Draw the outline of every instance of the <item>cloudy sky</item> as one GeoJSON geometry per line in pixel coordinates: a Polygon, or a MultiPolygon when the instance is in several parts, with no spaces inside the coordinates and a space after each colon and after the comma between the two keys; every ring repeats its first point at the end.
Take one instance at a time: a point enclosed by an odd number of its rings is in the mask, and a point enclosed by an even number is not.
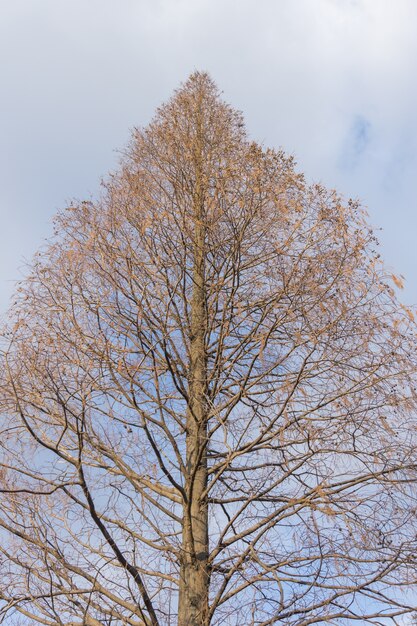
{"type": "Polygon", "coordinates": [[[72,198],[86,198],[97,193],[100,178],[117,164],[117,149],[126,145],[131,127],[147,125],[155,109],[195,69],[208,70],[224,93],[225,98],[244,112],[251,137],[267,145],[281,147],[296,156],[299,168],[312,180],[318,180],[348,197],[361,198],[381,241],[381,252],[391,270],[407,277],[402,299],[409,304],[417,304],[417,20],[416,0],[0,0],[0,313],[5,312],[15,279],[22,275],[24,265],[51,232],[51,217],[72,198]]]}

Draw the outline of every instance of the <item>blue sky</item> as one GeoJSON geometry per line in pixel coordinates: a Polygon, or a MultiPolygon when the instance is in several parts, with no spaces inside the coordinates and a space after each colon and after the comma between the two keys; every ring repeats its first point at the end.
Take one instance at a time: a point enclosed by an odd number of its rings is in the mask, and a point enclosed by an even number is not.
{"type": "Polygon", "coordinates": [[[406,276],[406,286],[401,298],[408,304],[417,304],[417,198],[415,181],[417,170],[417,2],[412,0],[183,0],[0,0],[0,313],[5,312],[15,279],[21,277],[25,259],[29,259],[51,232],[51,217],[72,198],[85,198],[97,192],[100,178],[117,165],[117,151],[127,143],[132,126],[147,125],[156,107],[195,69],[208,70],[224,92],[225,98],[244,112],[250,136],[266,145],[281,147],[296,156],[299,168],[312,180],[316,180],[364,202],[381,242],[381,253],[391,271],[406,276]]]}

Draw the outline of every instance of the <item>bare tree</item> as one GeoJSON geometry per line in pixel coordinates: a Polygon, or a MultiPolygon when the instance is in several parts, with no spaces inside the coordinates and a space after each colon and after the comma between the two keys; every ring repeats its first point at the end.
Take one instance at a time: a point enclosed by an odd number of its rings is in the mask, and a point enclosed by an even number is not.
{"type": "Polygon", "coordinates": [[[55,238],[36,257],[29,277],[20,286],[4,341],[1,426],[0,611],[4,624],[37,624],[68,626],[233,625],[392,624],[414,609],[416,573],[416,337],[412,311],[398,305],[361,208],[318,185],[308,186],[287,156],[248,141],[241,115],[224,103],[208,75],[195,72],[146,129],[135,132],[118,171],[108,178],[99,201],[75,203],[57,217],[55,238]]]}

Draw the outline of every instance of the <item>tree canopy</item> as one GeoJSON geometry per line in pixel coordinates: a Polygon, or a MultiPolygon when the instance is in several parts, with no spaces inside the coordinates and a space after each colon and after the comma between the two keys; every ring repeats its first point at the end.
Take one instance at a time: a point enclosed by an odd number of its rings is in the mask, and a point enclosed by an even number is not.
{"type": "Polygon", "coordinates": [[[248,138],[241,114],[226,104],[208,74],[195,72],[158,112],[148,128],[135,130],[117,171],[108,177],[98,200],[74,202],[57,216],[55,236],[35,257],[29,276],[20,284],[3,340],[0,431],[0,617],[5,625],[89,626],[226,625],[393,624],[417,604],[413,586],[416,581],[416,337],[413,312],[398,303],[362,208],[317,184],[309,185],[284,152],[264,148],[248,138]]]}

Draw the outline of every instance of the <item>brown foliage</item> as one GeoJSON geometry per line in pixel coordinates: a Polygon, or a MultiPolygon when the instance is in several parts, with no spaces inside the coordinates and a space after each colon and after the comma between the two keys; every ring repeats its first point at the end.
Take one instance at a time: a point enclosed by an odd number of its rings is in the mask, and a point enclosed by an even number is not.
{"type": "Polygon", "coordinates": [[[360,207],[317,185],[308,186],[287,156],[248,141],[241,116],[223,102],[208,75],[195,72],[147,128],[135,132],[118,171],[109,178],[99,201],[75,203],[57,217],[55,238],[36,258],[29,278],[21,284],[7,333],[2,390],[0,613],[7,624],[195,625],[344,624],[354,620],[381,625],[413,608],[407,589],[415,583],[416,375],[415,330],[412,312],[397,303],[375,250],[376,243],[360,207]]]}

